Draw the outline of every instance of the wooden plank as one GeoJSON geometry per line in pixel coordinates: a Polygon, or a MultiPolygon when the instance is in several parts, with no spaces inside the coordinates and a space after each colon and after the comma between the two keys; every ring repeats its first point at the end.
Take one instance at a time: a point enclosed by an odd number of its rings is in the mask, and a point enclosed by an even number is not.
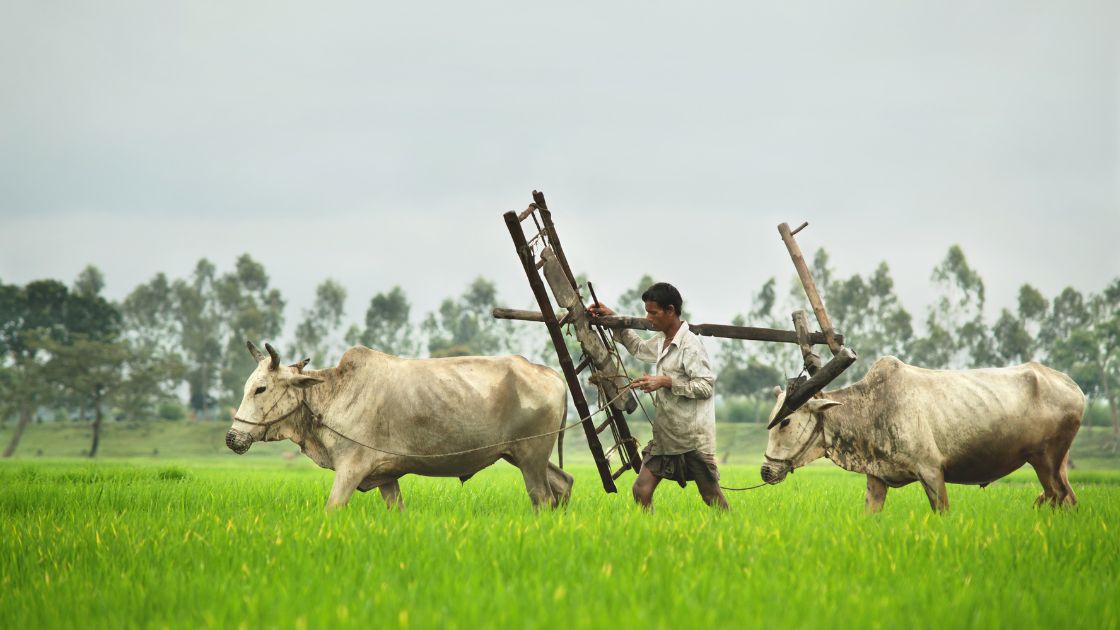
{"type": "MultiPolygon", "coordinates": [[[[843,342],[838,341],[824,305],[807,266],[801,251],[787,223],[781,223],[777,228],[786,246],[816,317],[819,323],[827,344],[835,357],[840,351],[843,342]]],[[[804,225],[797,229],[803,229],[804,225]]]]}
{"type": "MultiPolygon", "coordinates": [[[[711,337],[798,344],[797,332],[775,329],[713,324],[690,324],[690,330],[697,334],[711,337]]],[[[615,329],[653,330],[652,325],[644,318],[620,316],[600,317],[588,316],[588,322],[592,325],[615,329]]],[[[493,308],[492,313],[493,318],[537,322],[544,322],[541,312],[504,308],[493,308]]],[[[816,345],[828,343],[822,332],[810,332],[809,342],[816,345]]],[[[833,337],[842,343],[844,336],[837,334],[833,337]]]]}
{"type": "Polygon", "coordinates": [[[600,475],[605,490],[609,493],[617,492],[608,461],[603,452],[602,446],[595,431],[595,427],[572,360],[565,343],[562,331],[541,278],[535,267],[532,253],[528,246],[516,212],[511,211],[504,214],[504,218],[534,295],[541,310],[539,314],[547,327],[577,412],[584,419],[582,423],[592,455],[600,475]]]}

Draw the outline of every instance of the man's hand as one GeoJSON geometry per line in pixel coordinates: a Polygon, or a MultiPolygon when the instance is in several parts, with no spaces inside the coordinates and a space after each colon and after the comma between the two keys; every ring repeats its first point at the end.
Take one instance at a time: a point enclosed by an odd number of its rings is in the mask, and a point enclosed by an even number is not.
{"type": "Polygon", "coordinates": [[[595,303],[587,306],[587,311],[591,316],[600,317],[611,316],[615,314],[613,310],[600,303],[595,303]]]}
{"type": "Polygon", "coordinates": [[[671,377],[663,375],[658,376],[644,375],[631,382],[631,387],[639,389],[644,392],[649,393],[662,388],[672,388],[672,381],[671,377]]]}

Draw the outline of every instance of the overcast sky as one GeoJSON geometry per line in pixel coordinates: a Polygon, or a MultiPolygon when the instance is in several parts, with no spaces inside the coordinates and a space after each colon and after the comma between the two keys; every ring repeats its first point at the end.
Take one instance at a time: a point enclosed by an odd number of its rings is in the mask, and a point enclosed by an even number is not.
{"type": "Polygon", "coordinates": [[[812,224],[798,237],[807,254],[824,245],[840,275],[870,273],[881,260],[889,263],[903,302],[920,321],[932,296],[929,275],[954,242],[987,283],[991,313],[1013,305],[1019,285],[1030,281],[1049,298],[1066,285],[1097,292],[1120,273],[1120,12],[1115,1],[607,3],[493,3],[55,2],[3,0],[0,14],[0,280],[14,284],[51,276],[69,282],[90,262],[105,271],[108,296],[117,300],[158,272],[184,277],[203,256],[226,272],[244,251],[261,261],[288,300],[288,330],[310,304],[316,284],[331,276],[349,289],[348,317],[360,320],[372,294],[401,284],[413,302],[416,320],[480,275],[495,281],[506,305],[525,308],[533,301],[500,215],[527,206],[533,188],[545,191],[570,262],[592,279],[600,296],[614,298],[646,272],[679,286],[696,321],[727,323],[770,275],[786,282],[794,272],[774,226],[781,222],[812,224]]]}

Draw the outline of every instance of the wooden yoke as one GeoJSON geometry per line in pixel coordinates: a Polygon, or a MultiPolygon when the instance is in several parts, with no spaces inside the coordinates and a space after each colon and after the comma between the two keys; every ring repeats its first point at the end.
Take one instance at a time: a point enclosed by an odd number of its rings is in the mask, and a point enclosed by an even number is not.
{"type": "Polygon", "coordinates": [[[787,223],[783,223],[778,226],[778,230],[788,250],[805,292],[827,341],[830,350],[834,356],[840,352],[841,344],[836,340],[834,331],[823,303],[798,245],[793,236],[809,224],[804,223],[792,232],[787,223]]]}
{"type": "Polygon", "coordinates": [[[842,339],[835,333],[825,307],[794,236],[808,225],[807,221],[791,232],[788,223],[780,223],[778,230],[791,258],[833,357],[823,368],[819,357],[813,349],[805,311],[798,310],[792,314],[798,344],[803,357],[805,370],[809,375],[808,379],[791,379],[786,392],[786,396],[782,406],[768,425],[768,430],[787,417],[830,383],[857,360],[856,352],[842,345],[842,339]]]}

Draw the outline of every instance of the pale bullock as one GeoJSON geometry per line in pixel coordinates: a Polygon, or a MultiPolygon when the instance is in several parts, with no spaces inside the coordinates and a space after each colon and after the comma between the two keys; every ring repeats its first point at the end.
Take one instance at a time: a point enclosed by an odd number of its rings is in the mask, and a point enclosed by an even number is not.
{"type": "Polygon", "coordinates": [[[573,478],[548,460],[566,412],[566,385],[556,371],[518,357],[465,357],[434,359],[402,359],[360,346],[346,350],[337,367],[303,372],[304,363],[281,367],[276,351],[266,343],[267,357],[250,342],[247,347],[259,364],[246,381],[243,398],[226,438],[227,447],[241,455],[256,441],[292,440],[318,466],[336,471],[326,508],[346,505],[355,489],[365,491],[378,487],[388,507],[402,507],[398,479],[405,474],[467,478],[502,458],[520,469],[533,506],[554,506],[569,499],[573,478]]]}
{"type": "Polygon", "coordinates": [[[1066,375],[1035,362],[1009,368],[950,371],[923,369],[905,364],[892,356],[880,358],[861,381],[811,400],[784,420],[773,422],[786,394],[775,387],[777,403],[772,413],[768,445],[761,473],[765,482],[778,483],[792,470],[824,456],[846,470],[867,475],[866,506],[872,512],[883,507],[888,488],[920,481],[934,510],[948,509],[946,483],[987,485],[1030,462],[1044,488],[1035,504],[1073,505],[1077,498],[1067,479],[1068,453],[1082,419],[1086,399],[1077,384],[1066,375]]]}

